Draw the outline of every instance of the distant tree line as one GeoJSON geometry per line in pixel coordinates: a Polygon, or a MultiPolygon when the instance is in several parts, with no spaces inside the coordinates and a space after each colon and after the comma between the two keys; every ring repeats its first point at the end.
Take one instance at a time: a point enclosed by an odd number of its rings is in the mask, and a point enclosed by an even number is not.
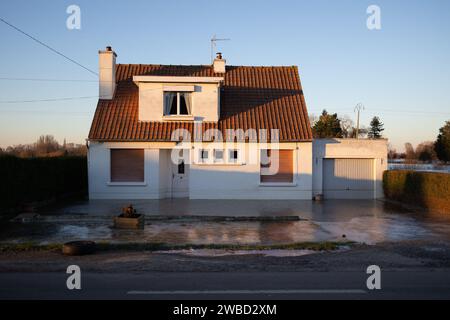
{"type": "Polygon", "coordinates": [[[358,138],[363,138],[378,139],[382,138],[382,131],[384,131],[384,126],[379,117],[376,116],[372,118],[369,127],[361,126],[358,131],[352,119],[348,116],[338,117],[337,113],[331,114],[324,110],[318,118],[313,115],[310,116],[310,122],[314,138],[357,138],[357,131],[358,133],[358,138]]]}
{"type": "Polygon", "coordinates": [[[428,162],[439,160],[446,163],[450,161],[450,121],[446,121],[445,125],[439,129],[439,133],[435,141],[426,141],[419,144],[414,148],[411,143],[405,143],[405,153],[398,153],[394,148],[389,148],[388,157],[391,159],[404,159],[408,162],[413,162],[417,161],[428,162]]]}
{"type": "Polygon", "coordinates": [[[399,153],[393,148],[389,146],[388,155],[388,159],[403,159],[409,162],[417,162],[415,161],[429,162],[437,160],[438,158],[434,149],[434,141],[426,141],[417,145],[415,150],[411,143],[405,143],[405,152],[399,153]]]}
{"type": "MultiPolygon", "coordinates": [[[[359,138],[379,139],[383,137],[384,125],[378,116],[373,117],[368,127],[362,125],[358,131],[351,117],[346,116],[338,117],[337,113],[328,113],[327,110],[323,110],[322,114],[318,117],[311,114],[309,118],[314,139],[315,138],[357,138],[357,130],[359,138]]],[[[404,159],[408,161],[419,161],[428,162],[438,160],[446,163],[450,161],[450,120],[445,122],[444,126],[440,128],[436,141],[426,141],[421,143],[415,148],[409,143],[405,143],[405,152],[399,154],[394,148],[389,148],[388,158],[393,159],[404,159]]]]}
{"type": "Polygon", "coordinates": [[[0,155],[9,155],[16,156],[21,158],[44,157],[78,156],[86,156],[87,152],[87,148],[84,144],[66,143],[65,138],[61,145],[52,135],[41,135],[35,143],[10,146],[4,149],[0,148],[0,155]]]}

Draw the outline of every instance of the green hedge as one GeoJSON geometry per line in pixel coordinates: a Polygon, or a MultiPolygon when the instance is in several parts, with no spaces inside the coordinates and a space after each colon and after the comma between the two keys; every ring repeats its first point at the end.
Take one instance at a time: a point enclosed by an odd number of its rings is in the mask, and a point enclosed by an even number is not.
{"type": "Polygon", "coordinates": [[[446,213],[450,213],[450,174],[430,172],[423,172],[400,170],[395,170],[391,171],[385,171],[383,177],[383,187],[386,198],[420,206],[435,211],[446,213]]]}
{"type": "Polygon", "coordinates": [[[87,192],[87,162],[86,157],[64,157],[42,158],[19,158],[12,156],[0,156],[0,209],[14,208],[24,203],[30,202],[47,200],[57,198],[69,194],[87,192]]]}

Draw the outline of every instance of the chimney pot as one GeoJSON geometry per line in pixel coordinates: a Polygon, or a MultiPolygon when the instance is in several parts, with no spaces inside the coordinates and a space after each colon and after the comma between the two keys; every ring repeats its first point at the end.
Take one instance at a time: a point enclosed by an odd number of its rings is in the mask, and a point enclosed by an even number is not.
{"type": "Polygon", "coordinates": [[[215,73],[225,73],[226,71],[226,60],[222,58],[222,54],[221,52],[217,52],[216,55],[216,57],[213,62],[213,68],[215,73]]]}
{"type": "Polygon", "coordinates": [[[112,51],[112,47],[111,46],[107,46],[106,49],[106,51],[112,51]]]}

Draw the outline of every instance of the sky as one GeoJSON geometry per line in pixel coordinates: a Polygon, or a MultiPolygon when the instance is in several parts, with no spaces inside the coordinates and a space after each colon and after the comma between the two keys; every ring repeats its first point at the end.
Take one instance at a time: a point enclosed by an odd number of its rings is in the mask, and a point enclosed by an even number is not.
{"type": "MultiPolygon", "coordinates": [[[[218,43],[217,48],[230,65],[298,65],[309,114],[319,115],[323,109],[355,119],[354,106],[360,102],[365,107],[361,115],[361,123],[367,126],[374,115],[380,116],[385,128],[384,135],[398,151],[402,151],[405,141],[416,145],[423,141],[435,140],[439,129],[450,116],[450,1],[385,0],[251,1],[170,1],[116,1],[44,0],[38,1],[6,0],[0,2],[0,17],[91,70],[98,71],[98,50],[110,44],[118,55],[117,63],[194,64],[210,64],[210,40],[213,35],[231,40],[218,43]],[[368,30],[366,23],[368,6],[373,4],[380,7],[381,30],[368,30]],[[81,13],[81,29],[67,29],[66,21],[70,14],[65,11],[69,5],[78,5],[81,13]]],[[[0,147],[34,142],[40,134],[53,134],[58,141],[85,143],[97,101],[98,85],[95,75],[40,45],[0,21],[0,147]],[[11,80],[18,79],[52,79],[56,81],[11,80]],[[71,100],[35,101],[70,97],[71,100]]]]}

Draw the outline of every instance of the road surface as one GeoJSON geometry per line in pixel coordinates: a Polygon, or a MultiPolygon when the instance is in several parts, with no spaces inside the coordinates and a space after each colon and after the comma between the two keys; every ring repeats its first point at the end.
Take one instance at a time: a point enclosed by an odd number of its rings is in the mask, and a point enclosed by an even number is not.
{"type": "Polygon", "coordinates": [[[149,272],[137,274],[113,273],[81,273],[81,290],[67,290],[66,280],[69,275],[64,273],[0,273],[0,299],[171,299],[222,299],[371,299],[450,299],[450,271],[441,270],[435,271],[381,271],[381,290],[368,290],[366,285],[367,273],[352,271],[342,272],[212,272],[207,273],[191,272],[149,272]]]}

